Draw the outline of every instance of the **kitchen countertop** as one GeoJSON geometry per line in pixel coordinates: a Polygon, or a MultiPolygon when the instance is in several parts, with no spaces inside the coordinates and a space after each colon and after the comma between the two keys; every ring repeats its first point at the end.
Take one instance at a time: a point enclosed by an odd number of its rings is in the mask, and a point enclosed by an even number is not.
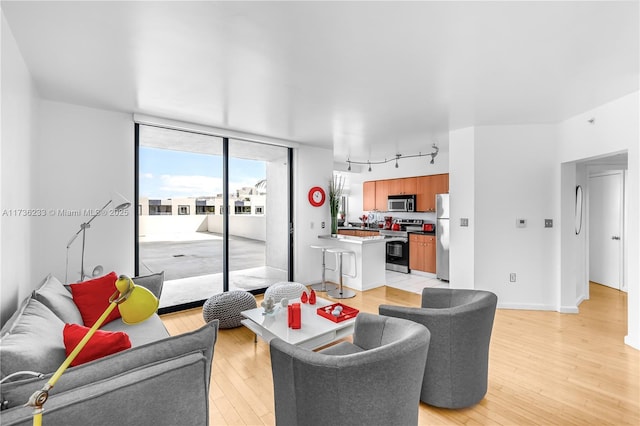
{"type": "Polygon", "coordinates": [[[393,238],[386,238],[383,236],[371,236],[363,237],[344,235],[336,235],[327,234],[323,235],[318,235],[318,238],[344,242],[347,243],[358,244],[362,245],[382,242],[393,241],[393,238]]]}
{"type": "Polygon", "coordinates": [[[381,235],[360,237],[347,235],[337,235],[325,234],[318,237],[316,248],[323,247],[327,248],[342,249],[347,252],[343,259],[341,276],[337,267],[339,256],[330,254],[326,256],[326,279],[331,282],[337,283],[343,280],[344,286],[356,290],[363,291],[386,285],[386,276],[385,272],[386,262],[386,243],[390,240],[381,235]]]}
{"type": "Polygon", "coordinates": [[[336,229],[341,230],[354,230],[373,231],[378,231],[383,228],[374,227],[370,227],[352,226],[340,226],[336,229]]]}
{"type": "Polygon", "coordinates": [[[434,236],[436,235],[435,231],[429,231],[431,232],[425,231],[409,231],[409,235],[410,234],[427,235],[434,236]]]}
{"type": "MultiPolygon", "coordinates": [[[[385,229],[383,228],[372,228],[364,227],[366,228],[351,226],[353,227],[344,226],[336,228],[339,230],[354,230],[373,231],[380,232],[378,231],[385,229]]],[[[435,236],[437,232],[433,231],[408,231],[409,234],[426,235],[435,236]]],[[[350,236],[350,238],[380,238],[378,237],[358,237],[350,236]]]]}

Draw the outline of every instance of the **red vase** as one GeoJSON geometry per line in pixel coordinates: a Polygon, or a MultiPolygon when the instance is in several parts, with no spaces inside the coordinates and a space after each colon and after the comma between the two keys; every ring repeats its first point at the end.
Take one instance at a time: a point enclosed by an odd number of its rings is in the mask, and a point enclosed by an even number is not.
{"type": "Polygon", "coordinates": [[[307,303],[308,299],[308,297],[306,291],[303,291],[301,297],[301,299],[300,297],[302,303],[307,303]]]}
{"type": "Polygon", "coordinates": [[[299,303],[294,303],[288,306],[288,326],[293,329],[301,329],[301,309],[299,303]]]}
{"type": "Polygon", "coordinates": [[[316,304],[316,294],[314,290],[312,289],[311,288],[309,299],[309,304],[314,305],[316,304]]]}

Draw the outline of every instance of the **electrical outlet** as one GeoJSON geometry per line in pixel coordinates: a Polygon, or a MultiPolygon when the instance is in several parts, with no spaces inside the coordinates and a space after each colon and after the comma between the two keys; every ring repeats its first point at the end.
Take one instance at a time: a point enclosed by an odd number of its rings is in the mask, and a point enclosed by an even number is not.
{"type": "Polygon", "coordinates": [[[323,220],[321,223],[321,228],[324,229],[325,227],[325,223],[323,220]]]}
{"type": "Polygon", "coordinates": [[[314,229],[314,222],[310,222],[310,229],[314,229]]]}
{"type": "Polygon", "coordinates": [[[512,283],[516,282],[516,273],[510,273],[510,277],[509,278],[512,283]]]}
{"type": "Polygon", "coordinates": [[[468,227],[469,219],[467,218],[460,218],[460,226],[463,227],[468,227]]]}
{"type": "Polygon", "coordinates": [[[526,219],[522,218],[518,218],[517,220],[516,218],[516,227],[521,228],[525,228],[526,226],[526,219]]]}
{"type": "Polygon", "coordinates": [[[544,222],[544,227],[547,228],[552,228],[553,226],[553,220],[551,219],[545,219],[544,222]]]}

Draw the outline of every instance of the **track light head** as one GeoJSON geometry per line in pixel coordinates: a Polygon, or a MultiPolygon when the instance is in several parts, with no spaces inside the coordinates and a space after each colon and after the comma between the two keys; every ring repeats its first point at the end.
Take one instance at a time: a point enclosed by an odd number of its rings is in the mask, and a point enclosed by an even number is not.
{"type": "Polygon", "coordinates": [[[435,151],[429,154],[431,157],[430,164],[434,164],[434,160],[437,155],[438,155],[439,149],[436,143],[434,143],[433,142],[432,147],[434,150],[435,151]]]}

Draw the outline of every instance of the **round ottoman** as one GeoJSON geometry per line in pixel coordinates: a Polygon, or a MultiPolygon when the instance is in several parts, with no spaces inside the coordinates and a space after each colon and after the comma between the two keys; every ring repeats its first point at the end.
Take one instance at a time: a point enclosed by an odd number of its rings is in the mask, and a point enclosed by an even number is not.
{"type": "Polygon", "coordinates": [[[234,290],[214,295],[206,300],[203,306],[203,318],[207,323],[215,319],[219,319],[219,328],[233,328],[241,326],[242,317],[240,312],[246,310],[256,308],[257,304],[255,298],[251,293],[241,290],[234,290]]]}
{"type": "Polygon", "coordinates": [[[307,287],[302,284],[295,282],[278,282],[268,287],[264,294],[265,301],[269,296],[274,298],[275,304],[279,302],[284,298],[289,300],[301,297],[302,293],[303,292],[308,290],[307,287]]]}

